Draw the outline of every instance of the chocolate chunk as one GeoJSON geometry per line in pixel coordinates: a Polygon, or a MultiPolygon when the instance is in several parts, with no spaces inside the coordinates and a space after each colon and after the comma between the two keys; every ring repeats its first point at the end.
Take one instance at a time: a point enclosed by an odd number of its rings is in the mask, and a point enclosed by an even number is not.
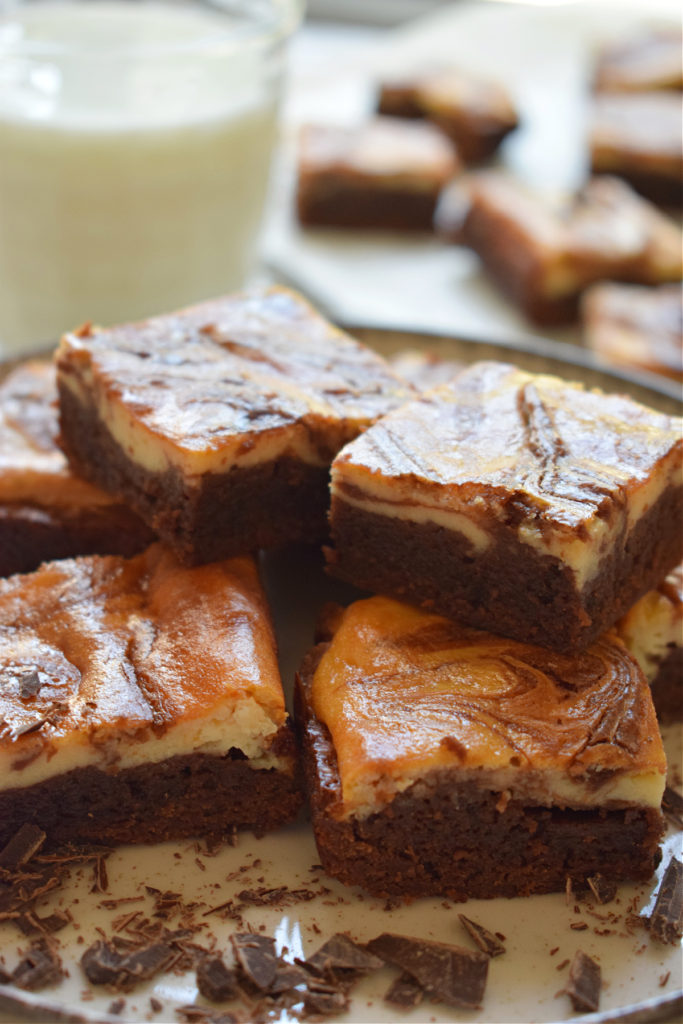
{"type": "Polygon", "coordinates": [[[39,693],[42,685],[39,674],[37,670],[33,670],[22,674],[19,680],[19,694],[21,699],[31,699],[39,693]]]}
{"type": "Polygon", "coordinates": [[[60,959],[53,950],[44,942],[37,942],[20,962],[12,973],[11,980],[17,987],[29,991],[36,991],[59,983],[63,976],[60,959]]]}
{"type": "Polygon", "coordinates": [[[196,974],[198,989],[203,996],[213,1002],[222,1002],[231,999],[236,993],[236,985],[235,972],[227,967],[222,958],[217,955],[203,957],[197,965],[196,974]]]}
{"type": "Polygon", "coordinates": [[[680,829],[683,829],[683,796],[677,792],[670,786],[666,786],[663,796],[662,803],[662,809],[667,818],[680,829]]]}
{"type": "Polygon", "coordinates": [[[420,984],[427,994],[450,1005],[471,1008],[479,1008],[484,993],[489,965],[489,957],[482,953],[447,944],[385,933],[368,943],[368,948],[387,962],[393,964],[409,974],[420,984]]]}
{"type": "Polygon", "coordinates": [[[574,1010],[578,1012],[596,1012],[599,1007],[601,984],[601,970],[597,962],[580,950],[575,955],[570,967],[569,976],[565,992],[571,1000],[574,1010]]]}
{"type": "Polygon", "coordinates": [[[481,925],[468,918],[462,914],[458,914],[459,919],[477,946],[488,956],[493,957],[503,954],[505,951],[505,947],[501,940],[493,933],[481,925]]]}
{"type": "Polygon", "coordinates": [[[40,849],[45,841],[47,835],[34,824],[24,824],[0,852],[0,867],[10,871],[15,871],[27,863],[40,849]]]}
{"type": "Polygon", "coordinates": [[[274,982],[278,964],[275,949],[275,943],[272,938],[258,934],[246,933],[237,933],[230,936],[238,963],[247,977],[258,988],[263,991],[267,991],[274,982]]]}
{"type": "Polygon", "coordinates": [[[311,981],[311,976],[304,967],[296,964],[280,963],[277,968],[275,978],[269,989],[270,994],[278,994],[289,991],[300,986],[307,987],[311,981]]]}
{"type": "Polygon", "coordinates": [[[119,998],[112,1002],[109,1006],[107,1011],[109,1014],[116,1015],[120,1014],[124,1008],[126,1003],[125,999],[119,998]]]}
{"type": "Polygon", "coordinates": [[[420,985],[407,973],[404,973],[396,978],[384,996],[385,1001],[400,1007],[407,1009],[416,1007],[422,1001],[424,993],[420,985]]]}
{"type": "Polygon", "coordinates": [[[161,971],[173,955],[172,947],[163,943],[155,943],[132,952],[122,953],[113,945],[102,940],[97,940],[84,953],[81,959],[81,965],[89,981],[97,985],[114,985],[123,990],[131,989],[138,981],[148,980],[161,971]]]}
{"type": "Polygon", "coordinates": [[[329,1016],[335,1016],[345,1011],[349,1005],[348,997],[344,991],[338,987],[326,983],[321,980],[311,979],[303,995],[305,1009],[309,1013],[314,1013],[329,1016]]]}
{"type": "Polygon", "coordinates": [[[595,898],[599,904],[605,904],[613,900],[617,892],[617,886],[615,882],[608,880],[600,873],[586,879],[588,885],[595,898]]]}
{"type": "Polygon", "coordinates": [[[654,908],[648,920],[648,927],[653,938],[663,943],[676,943],[683,935],[683,864],[679,861],[672,857],[665,871],[658,891],[654,908]]]}
{"type": "Polygon", "coordinates": [[[337,969],[348,970],[363,974],[379,969],[383,966],[383,960],[369,952],[365,947],[355,942],[347,935],[343,933],[338,933],[333,936],[322,945],[319,950],[306,960],[306,966],[317,974],[324,975],[337,969]]]}

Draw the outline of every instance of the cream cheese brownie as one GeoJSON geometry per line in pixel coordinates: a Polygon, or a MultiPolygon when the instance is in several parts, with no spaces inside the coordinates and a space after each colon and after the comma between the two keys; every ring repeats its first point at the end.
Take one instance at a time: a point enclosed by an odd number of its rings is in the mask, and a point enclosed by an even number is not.
{"type": "Polygon", "coordinates": [[[615,622],[644,593],[658,582],[683,556],[682,420],[649,410],[625,396],[607,394],[545,375],[533,375],[505,363],[473,363],[449,383],[426,393],[388,415],[344,449],[332,464],[330,571],[362,588],[409,601],[478,627],[561,650],[583,648],[615,622]]]}
{"type": "Polygon", "coordinates": [[[595,89],[611,92],[625,92],[667,89],[683,89],[683,39],[680,28],[672,29],[649,29],[645,27],[635,35],[612,41],[604,45],[597,55],[594,78],[595,89]]]}
{"type": "Polygon", "coordinates": [[[332,621],[332,639],[312,650],[301,668],[298,699],[313,825],[321,862],[330,875],[385,897],[445,896],[457,900],[525,895],[564,889],[568,877],[577,883],[598,872],[616,880],[649,878],[659,858],[658,845],[663,830],[660,806],[667,771],[648,682],[615,633],[605,634],[582,654],[562,655],[472,629],[386,598],[375,597],[352,604],[332,621]]]}
{"type": "Polygon", "coordinates": [[[592,171],[597,174],[614,174],[626,180],[639,192],[657,203],[667,205],[681,205],[683,198],[683,107],[681,91],[645,93],[601,94],[594,98],[590,111],[589,140],[592,171]]]}
{"type": "Polygon", "coordinates": [[[386,80],[380,84],[378,108],[380,114],[404,118],[426,118],[438,126],[454,143],[464,162],[469,164],[482,161],[493,155],[505,137],[518,126],[519,119],[508,90],[499,83],[453,68],[444,68],[386,80]]]}
{"type": "Polygon", "coordinates": [[[72,464],[81,475],[125,499],[187,563],[199,563],[296,540],[315,542],[326,534],[329,464],[341,446],[406,397],[407,390],[379,356],[330,324],[296,293],[278,287],[218,299],[172,314],[109,329],[89,328],[64,336],[57,353],[62,443],[72,464]]]}
{"type": "Polygon", "coordinates": [[[489,171],[472,175],[469,182],[469,206],[462,229],[463,240],[479,255],[484,267],[498,285],[536,324],[564,323],[576,318],[580,293],[591,283],[607,279],[647,284],[657,284],[680,280],[683,270],[682,233],[675,224],[623,182],[611,177],[594,178],[574,197],[553,197],[532,192],[503,172],[489,171]]]}
{"type": "Polygon", "coordinates": [[[78,478],[70,471],[66,458],[57,445],[57,422],[55,369],[48,361],[30,360],[8,373],[0,382],[0,575],[30,571],[43,561],[80,554],[101,553],[132,555],[152,542],[153,532],[126,506],[98,488],[78,478]]]}
{"type": "Polygon", "coordinates": [[[618,631],[625,644],[642,668],[651,685],[655,707],[659,718],[665,722],[683,720],[683,565],[678,565],[661,583],[646,594],[630,609],[617,625],[618,631]]]}
{"type": "Polygon", "coordinates": [[[629,369],[660,374],[683,383],[683,291],[680,284],[652,287],[603,283],[592,286],[584,295],[581,304],[581,315],[584,339],[587,346],[608,363],[629,369]]]}
{"type": "Polygon", "coordinates": [[[228,835],[235,826],[264,831],[293,819],[300,804],[293,736],[287,716],[269,615],[253,559],[244,557],[193,569],[182,568],[171,554],[157,544],[129,560],[114,556],[96,556],[46,563],[33,574],[11,576],[0,584],[0,847],[26,822],[45,830],[51,844],[152,842],[185,836],[228,835]]]}
{"type": "Polygon", "coordinates": [[[400,231],[432,231],[435,211],[442,190],[458,171],[460,164],[452,143],[434,125],[406,122],[393,118],[378,117],[354,127],[309,124],[303,127],[299,141],[297,197],[297,217],[303,225],[400,231]]]}

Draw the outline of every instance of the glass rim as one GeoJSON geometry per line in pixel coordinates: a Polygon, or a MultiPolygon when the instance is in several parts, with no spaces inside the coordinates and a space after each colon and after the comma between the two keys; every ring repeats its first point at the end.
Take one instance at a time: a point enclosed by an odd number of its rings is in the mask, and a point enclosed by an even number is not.
{"type": "MultiPolygon", "coordinates": [[[[80,44],[24,39],[3,39],[3,28],[12,25],[12,12],[22,8],[56,5],[66,0],[0,0],[0,57],[38,57],[45,58],[71,55],[98,60],[119,59],[142,56],[148,59],[210,51],[213,55],[234,52],[236,46],[275,46],[285,41],[297,28],[303,17],[306,0],[242,0],[237,4],[232,0],[139,0],[123,0],[127,7],[155,5],[182,8],[200,8],[221,18],[237,10],[246,15],[244,22],[232,27],[225,35],[211,32],[187,42],[149,42],[111,46],[106,49],[95,48],[89,52],[80,44]],[[260,11],[264,13],[259,17],[252,16],[260,11]]],[[[76,0],[78,4],[95,6],[101,0],[76,0]]]]}

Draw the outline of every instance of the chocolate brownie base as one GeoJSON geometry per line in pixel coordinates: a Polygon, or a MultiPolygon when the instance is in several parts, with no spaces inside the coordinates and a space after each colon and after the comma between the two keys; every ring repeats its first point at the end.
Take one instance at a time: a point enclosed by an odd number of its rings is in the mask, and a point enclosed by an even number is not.
{"type": "Polygon", "coordinates": [[[0,576],[32,571],[45,561],[90,554],[116,554],[128,557],[140,552],[153,541],[155,533],[124,505],[66,509],[44,509],[37,506],[9,505],[0,508],[0,576]]]}
{"type": "Polygon", "coordinates": [[[680,561],[683,545],[679,516],[683,488],[668,488],[639,521],[626,540],[601,561],[599,570],[580,593],[576,590],[572,571],[557,559],[517,541],[513,530],[502,524],[486,550],[476,554],[464,535],[433,523],[418,523],[370,513],[333,497],[331,519],[334,549],[326,551],[330,573],[368,591],[398,598],[482,629],[563,651],[579,650],[589,645],[649,589],[653,587],[680,561]]]}
{"type": "Polygon", "coordinates": [[[311,226],[383,230],[394,231],[413,231],[428,232],[432,231],[439,191],[415,191],[397,188],[379,188],[374,189],[350,186],[345,180],[335,183],[328,179],[319,184],[309,181],[299,187],[297,198],[297,209],[299,221],[304,225],[311,226]]]}
{"type": "Polygon", "coordinates": [[[122,496],[174,551],[184,564],[191,565],[214,561],[259,548],[274,548],[290,542],[323,540],[327,533],[329,467],[308,464],[286,455],[265,464],[244,468],[234,467],[224,474],[206,473],[191,491],[178,470],[170,469],[163,473],[149,472],[129,458],[98,417],[94,409],[79,402],[67,388],[60,387],[61,444],[77,473],[111,493],[122,496]]]}
{"type": "Polygon", "coordinates": [[[658,672],[651,685],[653,700],[659,721],[666,724],[683,720],[683,647],[678,647],[671,650],[664,658],[660,664],[658,672]]]}
{"type": "MultiPolygon", "coordinates": [[[[29,787],[0,791],[0,847],[4,846],[23,824],[33,823],[46,832],[50,849],[69,844],[152,843],[188,837],[227,836],[235,829],[250,829],[259,834],[294,820],[301,806],[301,786],[298,776],[274,769],[255,769],[238,749],[221,756],[196,753],[173,757],[166,761],[110,772],[91,767],[80,768],[29,787]]],[[[291,729],[285,726],[278,735],[274,749],[295,763],[295,745],[291,729]]]]}
{"type": "Polygon", "coordinates": [[[341,789],[335,754],[326,728],[306,710],[306,680],[315,669],[313,657],[304,668],[297,699],[297,713],[303,735],[304,764],[312,812],[313,829],[321,862],[328,874],[349,885],[360,885],[375,896],[408,898],[439,895],[457,901],[478,898],[514,897],[564,890],[568,878],[579,884],[592,874],[609,872],[610,879],[643,881],[650,878],[661,856],[659,846],[662,830],[661,814],[651,808],[581,810],[528,806],[513,798],[502,808],[502,794],[486,791],[470,781],[458,781],[450,771],[435,772],[396,796],[385,808],[364,818],[337,820],[333,809],[341,804],[341,789]]]}

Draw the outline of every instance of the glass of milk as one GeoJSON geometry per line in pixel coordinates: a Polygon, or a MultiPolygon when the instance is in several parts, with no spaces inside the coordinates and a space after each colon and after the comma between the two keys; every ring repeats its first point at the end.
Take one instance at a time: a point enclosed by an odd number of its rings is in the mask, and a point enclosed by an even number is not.
{"type": "Polygon", "coordinates": [[[273,146],[286,40],[299,20],[303,0],[0,0],[0,354],[33,348],[88,320],[105,326],[170,310],[241,287],[254,269],[273,146]]]}

